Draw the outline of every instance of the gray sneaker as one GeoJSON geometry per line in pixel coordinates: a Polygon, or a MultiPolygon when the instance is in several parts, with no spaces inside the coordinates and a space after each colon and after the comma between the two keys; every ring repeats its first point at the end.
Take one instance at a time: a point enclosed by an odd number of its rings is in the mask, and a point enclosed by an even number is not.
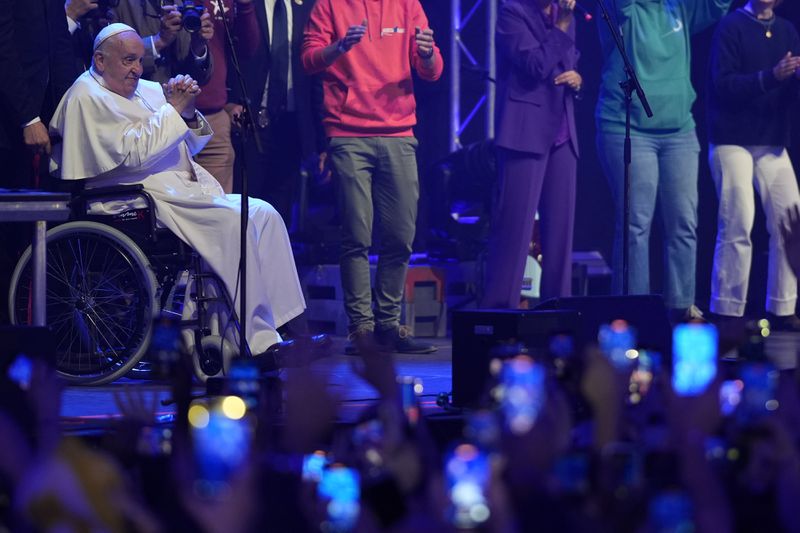
{"type": "Polygon", "coordinates": [[[344,351],[346,355],[358,355],[365,347],[370,346],[376,350],[378,349],[373,330],[368,328],[360,328],[348,335],[349,342],[345,347],[344,351]]]}
{"type": "Polygon", "coordinates": [[[425,354],[437,351],[437,347],[430,343],[422,342],[416,340],[410,335],[407,327],[403,326],[396,326],[385,329],[377,329],[375,333],[375,338],[378,343],[387,350],[399,353],[416,354],[425,354]]]}

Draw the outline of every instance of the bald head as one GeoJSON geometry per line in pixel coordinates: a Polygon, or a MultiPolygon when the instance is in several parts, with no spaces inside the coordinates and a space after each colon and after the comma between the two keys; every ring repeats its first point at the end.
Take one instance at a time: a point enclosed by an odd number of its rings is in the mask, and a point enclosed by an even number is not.
{"type": "Polygon", "coordinates": [[[143,70],[142,63],[145,51],[143,41],[132,28],[126,27],[117,31],[113,31],[104,36],[102,31],[95,41],[93,60],[94,70],[101,76],[108,89],[126,98],[131,98],[135,92],[143,70]]]}

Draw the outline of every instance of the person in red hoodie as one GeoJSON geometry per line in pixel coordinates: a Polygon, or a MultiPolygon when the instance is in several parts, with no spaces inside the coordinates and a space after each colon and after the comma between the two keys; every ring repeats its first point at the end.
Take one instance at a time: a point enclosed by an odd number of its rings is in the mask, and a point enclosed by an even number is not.
{"type": "Polygon", "coordinates": [[[341,275],[351,340],[350,352],[356,351],[361,343],[375,341],[385,348],[404,353],[427,353],[435,350],[434,346],[413,340],[399,325],[401,299],[415,231],[419,188],[416,160],[417,141],[411,128],[417,123],[411,69],[415,69],[422,80],[435,81],[442,75],[443,60],[419,0],[317,0],[306,27],[301,57],[306,72],[321,74],[323,86],[323,123],[329,142],[329,158],[338,175],[342,236],[341,275]],[[375,281],[375,304],[373,313],[368,257],[374,214],[380,224],[381,245],[375,281]]]}
{"type": "Polygon", "coordinates": [[[237,119],[242,112],[242,105],[228,102],[227,78],[228,74],[228,42],[222,17],[226,17],[229,29],[235,37],[234,41],[240,58],[246,59],[255,53],[260,43],[261,36],[253,0],[205,0],[205,7],[211,15],[214,25],[214,35],[208,44],[214,68],[209,80],[196,100],[196,105],[214,131],[214,135],[202,151],[195,155],[195,161],[211,173],[221,185],[225,193],[231,193],[233,189],[233,178],[235,154],[231,139],[231,129],[232,121],[237,119]]]}

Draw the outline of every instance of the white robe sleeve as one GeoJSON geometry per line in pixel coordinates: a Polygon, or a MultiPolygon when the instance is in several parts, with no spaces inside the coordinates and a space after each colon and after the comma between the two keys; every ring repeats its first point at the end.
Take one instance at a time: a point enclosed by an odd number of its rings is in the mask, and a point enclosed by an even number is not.
{"type": "Polygon", "coordinates": [[[197,128],[190,128],[185,140],[189,148],[191,155],[194,156],[203,149],[213,134],[213,131],[203,115],[198,110],[196,113],[198,124],[197,128]]]}
{"type": "Polygon", "coordinates": [[[61,179],[81,179],[95,177],[117,170],[145,170],[173,151],[184,141],[189,141],[190,146],[200,150],[210,138],[211,130],[203,119],[204,127],[194,131],[190,130],[178,112],[161,98],[157,103],[161,106],[153,111],[144,110],[136,104],[104,90],[76,90],[63,99],[54,119],[56,132],[63,138],[60,153],[54,154],[54,162],[58,168],[61,179]],[[140,113],[130,112],[137,109],[140,113]]]}

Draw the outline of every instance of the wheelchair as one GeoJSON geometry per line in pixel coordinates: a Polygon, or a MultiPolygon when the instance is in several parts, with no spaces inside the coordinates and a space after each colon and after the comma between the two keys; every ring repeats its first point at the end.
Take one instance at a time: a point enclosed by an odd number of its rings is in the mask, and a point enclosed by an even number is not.
{"type": "MultiPolygon", "coordinates": [[[[230,360],[238,354],[239,323],[232,300],[218,276],[205,267],[202,258],[169,230],[157,226],[154,201],[141,185],[122,185],[72,191],[70,220],[47,231],[47,324],[53,330],[56,341],[56,370],[68,383],[100,386],[125,376],[149,378],[155,363],[147,357],[154,334],[154,321],[160,317],[171,318],[179,327],[183,346],[192,356],[196,376],[202,380],[225,373],[230,360]]],[[[32,282],[31,247],[27,247],[12,274],[9,295],[9,312],[13,325],[27,325],[32,323],[32,282]]]]}

